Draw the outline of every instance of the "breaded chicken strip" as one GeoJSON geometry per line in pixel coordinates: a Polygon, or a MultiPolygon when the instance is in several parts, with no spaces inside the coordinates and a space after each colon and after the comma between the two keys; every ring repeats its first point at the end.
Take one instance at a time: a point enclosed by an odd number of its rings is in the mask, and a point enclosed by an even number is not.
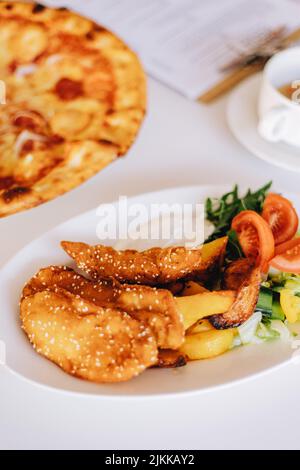
{"type": "Polygon", "coordinates": [[[92,281],[85,278],[78,274],[70,268],[62,267],[50,267],[41,270],[36,276],[32,278],[24,288],[23,293],[23,298],[40,291],[43,291],[47,289],[54,290],[62,288],[98,306],[105,307],[116,308],[125,311],[133,317],[151,327],[154,333],[159,347],[166,349],[178,349],[182,344],[184,340],[184,329],[183,320],[175,301],[172,295],[169,291],[145,286],[122,285],[115,281],[92,281]]]}
{"type": "Polygon", "coordinates": [[[161,249],[162,248],[155,248],[142,252],[132,250],[118,251],[110,247],[101,245],[91,246],[84,243],[68,242],[66,241],[61,244],[63,248],[70,257],[74,259],[78,267],[89,275],[94,279],[108,279],[112,277],[122,283],[139,284],[154,286],[169,284],[175,281],[200,274],[205,268],[202,258],[202,249],[197,249],[189,250],[183,247],[177,247],[161,249]]]}
{"type": "Polygon", "coordinates": [[[21,302],[21,314],[22,326],[30,341],[38,353],[56,364],[66,372],[74,376],[94,382],[100,383],[119,382],[128,380],[140,374],[147,368],[156,364],[158,360],[158,351],[155,338],[150,328],[120,310],[99,307],[62,289],[57,289],[56,292],[45,290],[24,298],[21,302]]]}

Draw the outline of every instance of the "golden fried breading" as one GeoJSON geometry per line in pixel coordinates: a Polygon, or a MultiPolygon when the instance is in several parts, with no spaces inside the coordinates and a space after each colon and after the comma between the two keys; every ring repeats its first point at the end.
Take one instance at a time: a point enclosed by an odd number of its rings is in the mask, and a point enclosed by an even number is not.
{"type": "Polygon", "coordinates": [[[74,259],[79,268],[86,272],[94,279],[107,279],[112,277],[116,278],[120,282],[149,285],[151,286],[164,285],[192,276],[196,276],[203,270],[202,255],[202,249],[197,249],[189,250],[183,247],[161,248],[153,248],[143,252],[133,250],[117,251],[111,247],[101,245],[91,246],[84,243],[80,243],[64,241],[61,245],[68,255],[74,259]]]}
{"type": "Polygon", "coordinates": [[[184,340],[185,332],[182,314],[179,310],[173,296],[169,291],[162,289],[158,289],[147,286],[134,286],[129,285],[125,286],[121,286],[121,293],[116,302],[117,307],[126,311],[135,318],[144,322],[151,327],[155,334],[159,347],[169,349],[177,349],[183,344],[184,340]]]}
{"type": "Polygon", "coordinates": [[[120,310],[99,307],[66,291],[57,289],[57,292],[43,291],[25,298],[21,302],[21,312],[22,326],[27,335],[37,352],[56,364],[71,375],[97,383],[119,382],[128,380],[140,374],[147,368],[157,363],[158,357],[157,345],[153,334],[150,328],[120,310]]]}
{"type": "Polygon", "coordinates": [[[53,290],[62,288],[98,306],[116,308],[125,311],[133,317],[151,327],[155,335],[159,347],[166,349],[178,349],[182,344],[184,340],[184,329],[182,317],[179,311],[172,295],[169,291],[145,286],[122,285],[113,280],[103,281],[90,281],[73,271],[72,269],[64,267],[50,267],[41,270],[36,276],[32,278],[24,288],[23,293],[23,298],[43,290],[48,289],[53,290]]]}
{"type": "Polygon", "coordinates": [[[119,295],[118,289],[120,284],[113,280],[93,282],[76,273],[73,269],[63,266],[50,266],[39,271],[24,287],[22,294],[22,298],[24,298],[34,294],[48,289],[54,291],[57,289],[63,289],[88,301],[92,302],[96,305],[101,306],[106,306],[113,303],[119,295]]]}
{"type": "Polygon", "coordinates": [[[247,321],[254,312],[256,307],[259,295],[261,280],[261,272],[260,268],[254,268],[244,279],[237,292],[236,299],[231,308],[226,313],[218,315],[214,315],[209,318],[210,323],[218,330],[240,327],[245,321],[247,321]]]}

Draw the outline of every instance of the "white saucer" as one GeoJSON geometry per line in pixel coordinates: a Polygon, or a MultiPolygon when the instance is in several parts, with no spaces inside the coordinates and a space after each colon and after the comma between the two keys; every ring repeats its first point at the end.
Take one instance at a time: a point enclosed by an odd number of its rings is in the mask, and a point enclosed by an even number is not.
{"type": "Polygon", "coordinates": [[[269,163],[294,172],[300,172],[300,149],[284,143],[271,143],[263,139],[259,134],[257,129],[258,123],[257,104],[262,74],[258,74],[244,81],[232,94],[229,100],[227,112],[227,117],[229,126],[233,134],[242,145],[254,155],[269,163]]]}

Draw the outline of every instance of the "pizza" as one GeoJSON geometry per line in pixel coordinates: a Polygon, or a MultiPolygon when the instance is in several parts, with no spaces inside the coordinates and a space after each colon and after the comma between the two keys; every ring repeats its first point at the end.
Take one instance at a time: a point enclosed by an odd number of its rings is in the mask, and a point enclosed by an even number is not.
{"type": "Polygon", "coordinates": [[[55,9],[32,3],[1,1],[0,6],[0,80],[5,89],[6,104],[0,104],[0,218],[44,203],[76,187],[119,157],[125,155],[135,139],[145,115],[146,101],[146,84],[145,75],[137,57],[122,41],[109,31],[90,20],[63,8],[55,9]]]}

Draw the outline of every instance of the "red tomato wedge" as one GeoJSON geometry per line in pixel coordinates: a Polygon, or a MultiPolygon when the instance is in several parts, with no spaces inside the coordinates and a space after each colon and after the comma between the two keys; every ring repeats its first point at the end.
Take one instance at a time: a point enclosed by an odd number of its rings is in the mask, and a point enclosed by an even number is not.
{"type": "Polygon", "coordinates": [[[263,209],[262,216],[265,221],[270,225],[273,235],[274,235],[275,245],[281,244],[292,239],[295,235],[298,229],[299,223],[299,218],[291,202],[278,194],[270,193],[266,198],[263,209]]]}
{"type": "Polygon", "coordinates": [[[257,265],[265,269],[268,261],[274,257],[275,246],[274,239],[271,229],[267,222],[257,213],[255,211],[247,210],[237,215],[232,222],[232,229],[236,231],[238,238],[240,244],[245,256],[252,259],[255,259],[257,265]]]}
{"type": "Polygon", "coordinates": [[[286,251],[290,250],[300,244],[300,238],[294,238],[294,239],[276,246],[275,249],[275,256],[279,255],[286,252],[286,251]]]}
{"type": "Polygon", "coordinates": [[[271,261],[270,266],[284,272],[289,273],[300,274],[300,238],[297,238],[276,247],[275,256],[271,261]]]}

